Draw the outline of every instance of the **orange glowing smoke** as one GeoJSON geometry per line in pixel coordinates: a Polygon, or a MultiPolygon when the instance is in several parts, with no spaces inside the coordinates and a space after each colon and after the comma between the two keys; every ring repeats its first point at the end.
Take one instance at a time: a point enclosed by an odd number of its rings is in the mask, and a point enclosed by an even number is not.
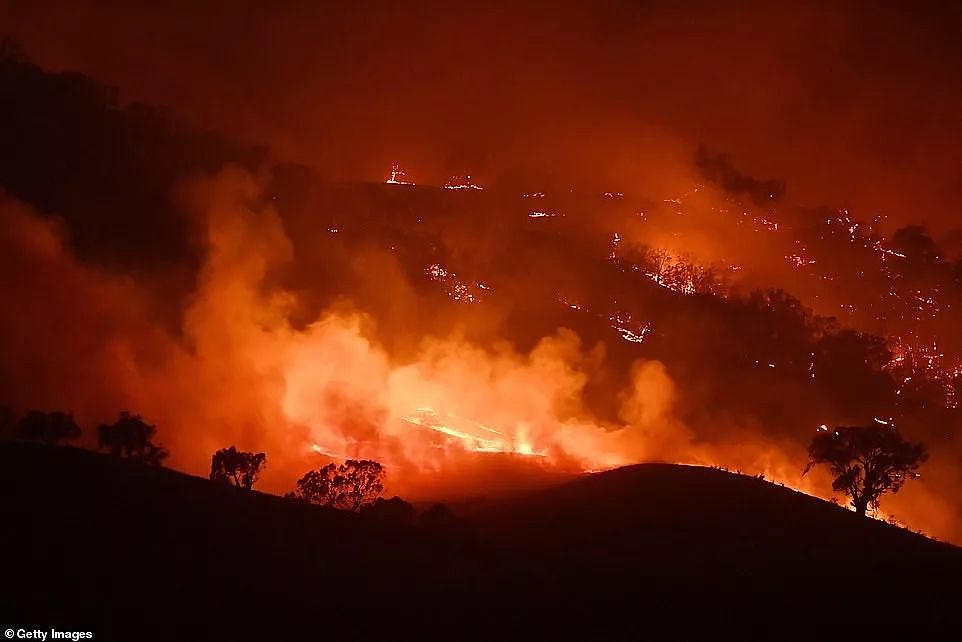
{"type": "MultiPolygon", "coordinates": [[[[131,280],[84,267],[66,252],[57,227],[10,203],[2,204],[5,273],[29,276],[2,284],[11,314],[3,315],[3,342],[11,362],[32,377],[3,392],[26,407],[71,409],[87,428],[130,408],[158,424],[174,468],[205,475],[212,451],[228,445],[269,453],[262,488],[285,492],[302,473],[333,458],[369,458],[387,466],[389,490],[412,497],[489,491],[504,471],[485,473],[484,461],[496,461],[537,474],[594,470],[653,460],[724,466],[825,494],[827,481],[816,474],[800,480],[805,454],[799,444],[771,442],[748,428],[730,431],[726,442],[703,443],[674,413],[680,393],[661,362],[638,361],[627,385],[619,394],[619,420],[600,421],[585,405],[583,394],[591,364],[603,358],[603,349],[586,349],[574,333],[563,328],[544,338],[528,353],[506,344],[479,346],[455,336],[424,338],[415,354],[399,361],[374,338],[372,318],[345,305],[323,313],[314,323],[298,328],[291,321],[297,298],[290,292],[266,286],[269,272],[291,260],[292,247],[279,216],[269,208],[252,212],[249,203],[258,202],[258,183],[247,175],[230,172],[184,191],[185,204],[201,224],[207,248],[205,264],[178,333],[151,321],[148,305],[131,280]]],[[[926,510],[952,515],[933,495],[923,494],[926,510]]]]}
{"type": "MultiPolygon", "coordinates": [[[[661,455],[661,445],[688,437],[671,419],[672,383],[659,363],[637,368],[635,384],[624,397],[625,424],[605,426],[592,418],[580,399],[586,380],[583,365],[597,356],[582,349],[578,337],[566,329],[544,339],[528,354],[504,345],[481,347],[454,337],[427,337],[415,358],[398,363],[373,337],[373,320],[361,312],[341,309],[323,314],[316,322],[297,330],[290,321],[296,298],[289,292],[264,287],[267,272],[291,259],[292,248],[279,217],[273,210],[251,211],[248,204],[256,201],[257,183],[245,174],[231,173],[185,191],[186,206],[203,222],[208,253],[178,337],[150,322],[132,281],[82,267],[65,252],[56,230],[24,211],[8,208],[7,219],[17,218],[22,228],[7,226],[12,243],[30,249],[31,273],[73,283],[57,289],[56,309],[84,309],[84,335],[94,344],[79,350],[67,319],[44,307],[44,300],[34,298],[34,315],[47,324],[23,323],[7,334],[11,343],[39,347],[60,336],[59,353],[85,355],[60,368],[78,370],[21,399],[30,406],[72,409],[87,426],[111,417],[120,409],[133,409],[161,426],[162,440],[172,450],[171,466],[201,474],[206,471],[212,451],[229,444],[269,453],[269,466],[262,483],[270,490],[283,491],[306,469],[318,465],[318,455],[375,458],[391,468],[393,488],[401,490],[420,474],[442,475],[476,456],[500,454],[570,471],[606,468],[661,455]]],[[[50,286],[38,282],[14,295],[25,300],[50,286]]],[[[45,353],[35,368],[57,370],[45,353]]]]}

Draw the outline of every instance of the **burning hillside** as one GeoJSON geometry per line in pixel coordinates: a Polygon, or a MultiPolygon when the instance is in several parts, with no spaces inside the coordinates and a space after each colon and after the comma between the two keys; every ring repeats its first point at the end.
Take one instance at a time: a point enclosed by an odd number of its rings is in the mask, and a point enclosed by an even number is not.
{"type": "MultiPolygon", "coordinates": [[[[747,374],[744,384],[759,391],[795,386],[817,404],[804,414],[812,427],[846,416],[819,387],[821,370],[841,358],[829,347],[839,332],[786,295],[742,298],[737,272],[694,263],[692,258],[627,242],[619,231],[585,243],[577,266],[560,267],[574,229],[557,228],[537,244],[541,230],[524,231],[524,205],[505,195],[431,218],[421,209],[414,220],[404,218],[405,199],[361,189],[350,198],[385,198],[384,211],[364,220],[342,215],[341,235],[290,236],[287,228],[305,223],[284,210],[288,196],[267,197],[253,179],[235,171],[184,192],[206,234],[208,251],[177,336],[148,320],[149,294],[107,273],[86,268],[70,256],[53,228],[13,202],[5,206],[11,260],[29,262],[37,279],[72,274],[77,284],[57,291],[47,279],[33,284],[59,296],[19,307],[22,317],[49,321],[10,328],[21,348],[16,360],[44,374],[46,358],[35,348],[57,322],[47,306],[86,309],[91,342],[75,376],[61,366],[58,384],[10,395],[36,405],[56,403],[92,423],[114,407],[136,408],[164,427],[174,466],[201,472],[213,448],[237,441],[272,453],[267,487],[283,491],[299,472],[325,459],[372,458],[389,466],[391,488],[417,496],[483,493],[487,482],[464,472],[483,465],[479,458],[502,457],[529,475],[604,469],[640,461],[663,460],[731,467],[816,493],[826,493],[823,478],[801,479],[807,430],[803,416],[799,432],[766,430],[765,412],[778,399],[725,398],[721,389],[697,391],[706,377],[721,369],[747,374]],[[506,216],[517,216],[520,240],[504,248],[514,263],[492,264],[484,257],[460,257],[449,247],[474,206],[507,206],[506,216]],[[370,254],[347,280],[354,293],[316,279],[315,251],[327,270],[339,244],[356,257],[365,245],[370,254]],[[705,354],[709,344],[702,314],[714,315],[718,330],[733,322],[728,341],[748,341],[745,352],[705,354]],[[735,411],[725,432],[711,435],[713,420],[735,411]],[[576,281],[593,273],[604,289],[576,281]],[[673,341],[691,339],[687,350],[675,351],[673,341]],[[394,315],[398,326],[385,326],[377,320],[394,315]],[[707,372],[685,372],[699,361],[707,372]],[[764,331],[781,333],[766,343],[764,331]]],[[[58,350],[74,354],[77,337],[62,336],[58,350]]],[[[891,416],[890,408],[880,405],[876,415],[891,416]]],[[[893,361],[877,363],[880,377],[893,361]]]]}
{"type": "MultiPolygon", "coordinates": [[[[393,145],[398,161],[335,182],[281,155],[180,126],[164,110],[121,102],[113,92],[80,74],[44,72],[6,44],[2,62],[6,161],[0,165],[2,281],[0,400],[19,414],[34,408],[71,410],[88,427],[130,408],[158,425],[173,468],[203,474],[212,452],[229,444],[270,453],[264,488],[284,493],[304,471],[334,460],[364,458],[384,463],[389,489],[416,498],[483,496],[504,477],[518,483],[653,460],[725,467],[828,498],[832,482],[819,472],[802,477],[808,443],[818,427],[890,420],[933,451],[920,482],[884,502],[883,513],[943,538],[962,539],[959,499],[946,490],[962,484],[960,411],[962,270],[950,254],[919,225],[894,224],[874,207],[812,206],[808,197],[791,200],[793,182],[748,176],[728,157],[689,140],[661,137],[631,169],[588,175],[554,171],[555,156],[516,171],[504,154],[458,153],[428,169],[426,147],[393,145]],[[43,112],[56,130],[35,127],[35,114],[43,112]]],[[[620,157],[611,142],[573,158],[576,168],[620,157]]]]}

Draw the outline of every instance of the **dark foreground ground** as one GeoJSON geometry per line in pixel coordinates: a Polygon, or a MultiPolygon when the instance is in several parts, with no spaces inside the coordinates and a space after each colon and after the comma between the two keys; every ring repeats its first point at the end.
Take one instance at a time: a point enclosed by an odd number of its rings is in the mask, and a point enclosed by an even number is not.
{"type": "Polygon", "coordinates": [[[0,473],[2,568],[0,572],[0,628],[91,630],[97,640],[280,640],[299,632],[297,639],[569,639],[573,638],[764,639],[947,639],[960,633],[958,614],[962,592],[962,551],[764,482],[713,470],[665,465],[635,466],[592,476],[529,496],[476,508],[465,521],[425,525],[390,524],[252,492],[237,491],[172,471],[149,469],[78,449],[8,444],[0,446],[0,473]]]}

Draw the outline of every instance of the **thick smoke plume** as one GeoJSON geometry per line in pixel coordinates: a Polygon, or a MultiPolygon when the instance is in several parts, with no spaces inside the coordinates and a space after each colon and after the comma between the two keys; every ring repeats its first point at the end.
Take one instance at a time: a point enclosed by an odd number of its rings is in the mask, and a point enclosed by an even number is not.
{"type": "MultiPolygon", "coordinates": [[[[615,415],[598,414],[586,394],[591,378],[604,368],[605,348],[583,345],[576,333],[562,326],[523,352],[505,340],[478,344],[457,334],[422,335],[415,348],[396,355],[377,338],[381,333],[418,334],[405,329],[377,328],[378,321],[342,299],[308,323],[294,323],[297,294],[273,284],[271,275],[292,261],[293,247],[280,216],[264,199],[258,180],[239,170],[228,170],[215,179],[194,181],[180,189],[180,197],[206,247],[195,290],[189,297],[181,327],[173,331],[150,317],[152,295],[130,278],[85,265],[70,255],[62,228],[8,198],[2,204],[4,275],[2,398],[14,401],[15,409],[58,408],[72,411],[87,428],[123,409],[135,410],[160,426],[161,441],[172,450],[171,466],[204,475],[213,451],[228,444],[269,453],[265,489],[282,493],[306,470],[332,459],[366,457],[388,465],[390,489],[415,497],[462,497],[503,492],[568,474],[645,461],[663,461],[726,466],[824,495],[828,489],[824,476],[800,477],[805,457],[802,443],[741,420],[686,411],[694,425],[677,412],[691,402],[658,360],[637,360],[617,392],[615,415]]],[[[898,515],[941,533],[949,527],[951,510],[921,489],[914,494],[915,506],[899,506],[898,515]]]]}
{"type": "Polygon", "coordinates": [[[361,311],[329,310],[300,330],[292,326],[293,294],[264,285],[269,271],[291,260],[291,247],[278,214],[269,207],[251,210],[259,195],[255,180],[241,172],[228,172],[217,179],[185,189],[185,200],[205,230],[208,251],[179,334],[149,320],[146,297],[131,280],[83,266],[71,256],[57,227],[10,200],[3,203],[5,275],[23,275],[4,284],[4,397],[15,401],[19,409],[61,407],[73,411],[86,426],[108,419],[119,409],[132,409],[159,424],[174,466],[202,474],[212,451],[229,443],[270,453],[269,489],[280,490],[323,456],[376,458],[401,471],[391,477],[395,486],[416,485],[419,474],[449,472],[465,461],[495,454],[571,472],[676,456],[691,437],[672,416],[673,384],[660,363],[639,363],[622,398],[622,424],[607,426],[595,420],[582,402],[585,361],[599,358],[583,348],[574,332],[561,328],[525,354],[506,344],[482,347],[455,337],[425,337],[414,360],[395,361],[370,331],[375,321],[361,311]],[[428,413],[435,424],[467,422],[445,433],[404,420],[428,413]]]}
{"type": "Polygon", "coordinates": [[[230,444],[269,452],[265,489],[284,492],[301,472],[337,457],[376,457],[390,466],[389,484],[412,497],[484,494],[597,468],[650,459],[722,465],[827,496],[827,479],[801,475],[807,442],[817,426],[861,423],[896,413],[906,434],[931,446],[922,479],[882,505],[912,527],[960,541],[960,412],[946,407],[952,377],[959,374],[962,264],[958,263],[959,107],[957,12],[846,2],[825,6],[747,3],[752,19],[712,3],[554,6],[550,21],[539,7],[479,12],[470,7],[364,8],[307,7],[229,12],[191,6],[189,20],[172,5],[115,7],[52,2],[0,6],[0,20],[45,71],[3,51],[0,181],[13,197],[2,203],[0,400],[17,409],[72,409],[87,429],[126,408],[156,422],[176,468],[203,474],[213,450],[230,444]],[[247,148],[182,126],[164,110],[131,103],[76,71],[119,86],[123,98],[171,106],[183,120],[272,148],[247,148]],[[487,190],[474,194],[447,194],[430,187],[466,171],[487,190]],[[418,188],[376,189],[391,162],[401,162],[418,188]],[[228,162],[247,168],[212,177],[228,162]]]}
{"type": "Polygon", "coordinates": [[[728,155],[719,153],[714,153],[701,144],[696,155],[695,164],[705,179],[719,185],[727,192],[737,197],[745,195],[749,196],[756,205],[770,205],[781,199],[785,192],[785,185],[783,181],[772,179],[763,180],[745,174],[738,170],[728,155]]]}

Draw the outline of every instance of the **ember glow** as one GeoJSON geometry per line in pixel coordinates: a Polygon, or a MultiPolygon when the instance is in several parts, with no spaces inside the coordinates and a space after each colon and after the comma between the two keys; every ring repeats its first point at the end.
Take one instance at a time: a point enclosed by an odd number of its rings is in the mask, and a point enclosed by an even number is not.
{"type": "Polygon", "coordinates": [[[444,189],[453,190],[483,190],[483,187],[472,182],[471,176],[468,174],[463,175],[455,175],[450,177],[443,186],[444,189]]]}
{"type": "Polygon", "coordinates": [[[393,163],[390,174],[384,183],[395,185],[414,185],[414,183],[406,180],[406,174],[397,163],[393,163]]]}
{"type": "MultiPolygon", "coordinates": [[[[526,456],[546,456],[547,452],[536,452],[530,442],[525,438],[524,431],[515,431],[509,435],[490,427],[449,414],[439,414],[431,408],[418,408],[413,415],[402,417],[403,422],[437,432],[447,437],[451,437],[467,451],[486,453],[505,453],[526,456]]],[[[450,440],[443,440],[438,446],[443,449],[450,444],[450,440]]]]}
{"type": "Polygon", "coordinates": [[[556,211],[551,211],[533,210],[528,213],[528,218],[552,218],[560,216],[564,216],[564,214],[556,211]]]}
{"type": "Polygon", "coordinates": [[[28,80],[7,96],[9,163],[0,165],[2,370],[0,405],[69,410],[92,426],[130,408],[159,425],[174,468],[203,474],[213,451],[230,444],[270,453],[264,489],[284,493],[304,471],[332,459],[372,458],[388,467],[387,487],[415,499],[484,494],[490,478],[465,473],[493,461],[533,474],[577,474],[648,460],[724,467],[828,498],[832,481],[816,473],[801,477],[813,429],[889,418],[933,451],[922,479],[882,505],[910,527],[962,542],[962,469],[962,235],[957,224],[961,94],[953,75],[956,44],[896,31],[906,18],[890,9],[760,7],[756,23],[722,10],[643,10],[617,3],[554,8],[551,21],[533,7],[494,11],[391,9],[371,18],[354,7],[293,9],[291,18],[249,21],[199,8],[195,22],[125,9],[127,24],[102,7],[63,9],[63,25],[87,18],[101,38],[28,20],[33,9],[4,13],[38,65],[11,58],[4,78],[28,80]],[[157,37],[184,47],[141,47],[133,39],[156,28],[157,37]],[[134,64],[103,55],[104,51],[139,51],[134,64]],[[29,130],[41,112],[59,129],[29,130]],[[198,65],[196,49],[222,52],[198,65]],[[707,49],[691,35],[713,34],[707,49]],[[119,93],[86,77],[119,85],[119,93]]]}
{"type": "Polygon", "coordinates": [[[445,293],[451,300],[463,303],[476,303],[483,299],[486,291],[490,291],[491,288],[480,282],[471,283],[460,280],[456,275],[438,264],[432,264],[426,268],[425,272],[429,279],[439,284],[445,293]]]}

